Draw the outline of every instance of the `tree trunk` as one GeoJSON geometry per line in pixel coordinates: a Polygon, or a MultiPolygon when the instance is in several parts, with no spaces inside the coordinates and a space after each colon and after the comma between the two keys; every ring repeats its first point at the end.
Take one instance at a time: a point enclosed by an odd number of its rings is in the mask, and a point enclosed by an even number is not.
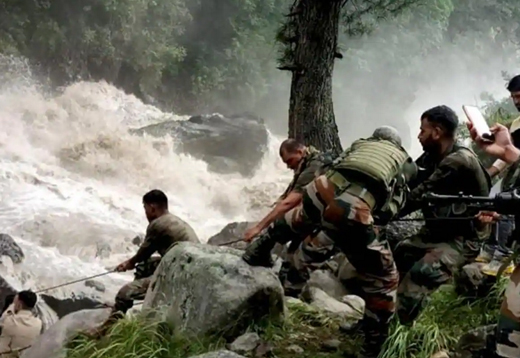
{"type": "Polygon", "coordinates": [[[292,8],[289,22],[286,26],[291,30],[292,34],[291,64],[286,69],[292,70],[292,77],[289,112],[289,136],[303,142],[307,145],[312,145],[321,150],[329,150],[336,154],[341,153],[342,149],[335,120],[332,97],[332,77],[337,48],[340,15],[342,6],[342,0],[297,0],[292,8]]]}

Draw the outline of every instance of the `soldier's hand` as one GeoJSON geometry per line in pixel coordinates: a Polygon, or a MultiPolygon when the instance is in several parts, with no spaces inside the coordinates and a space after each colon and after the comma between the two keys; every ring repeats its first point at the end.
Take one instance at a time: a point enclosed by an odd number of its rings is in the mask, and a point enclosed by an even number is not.
{"type": "Polygon", "coordinates": [[[246,232],[244,234],[244,241],[247,242],[251,242],[254,238],[260,234],[261,230],[256,225],[246,230],[246,232]]]}
{"type": "Polygon", "coordinates": [[[115,270],[118,272],[124,272],[132,269],[136,266],[129,260],[126,261],[118,265],[115,270]]]}
{"type": "Polygon", "coordinates": [[[506,127],[500,124],[496,124],[489,129],[494,136],[494,141],[492,142],[486,141],[478,135],[472,123],[468,121],[467,126],[473,141],[483,150],[488,154],[503,160],[508,163],[516,162],[520,153],[513,145],[509,131],[506,127]]]}
{"type": "Polygon", "coordinates": [[[480,211],[476,216],[477,220],[484,224],[494,223],[500,220],[501,219],[501,215],[496,212],[486,211],[480,211]]]}

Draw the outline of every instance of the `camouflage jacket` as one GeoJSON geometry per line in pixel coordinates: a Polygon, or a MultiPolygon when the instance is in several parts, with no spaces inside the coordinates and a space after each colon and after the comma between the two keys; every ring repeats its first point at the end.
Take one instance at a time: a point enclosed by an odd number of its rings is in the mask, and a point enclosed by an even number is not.
{"type": "Polygon", "coordinates": [[[280,200],[285,199],[290,192],[294,191],[298,193],[303,193],[305,186],[309,184],[316,177],[325,173],[326,169],[332,162],[332,157],[330,154],[321,152],[312,146],[306,148],[306,154],[296,171],[291,182],[285,191],[279,199],[280,200]]]}
{"type": "Polygon", "coordinates": [[[477,196],[488,196],[491,188],[491,180],[487,172],[474,152],[467,148],[456,144],[441,158],[425,153],[416,160],[416,164],[421,168],[422,172],[410,185],[411,192],[402,214],[406,214],[421,209],[425,218],[436,218],[426,222],[425,226],[435,235],[464,236],[474,236],[475,232],[471,221],[442,220],[442,218],[472,216],[478,213],[467,208],[454,205],[433,208],[422,205],[421,199],[422,195],[428,192],[447,195],[456,195],[460,193],[477,196]]]}
{"type": "Polygon", "coordinates": [[[145,238],[136,255],[136,263],[143,262],[149,259],[156,251],[162,256],[164,256],[171,246],[177,242],[187,241],[196,243],[200,242],[196,234],[190,225],[178,217],[170,213],[168,213],[154,220],[148,225],[145,238]]]}

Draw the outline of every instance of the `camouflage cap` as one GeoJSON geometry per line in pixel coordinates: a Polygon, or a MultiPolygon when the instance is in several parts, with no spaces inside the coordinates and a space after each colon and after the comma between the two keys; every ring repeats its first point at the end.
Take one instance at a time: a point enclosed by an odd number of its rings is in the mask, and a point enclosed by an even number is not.
{"type": "Polygon", "coordinates": [[[402,145],[402,141],[399,132],[394,127],[388,126],[385,126],[387,125],[376,128],[371,137],[387,140],[393,141],[399,144],[400,145],[402,145]]]}

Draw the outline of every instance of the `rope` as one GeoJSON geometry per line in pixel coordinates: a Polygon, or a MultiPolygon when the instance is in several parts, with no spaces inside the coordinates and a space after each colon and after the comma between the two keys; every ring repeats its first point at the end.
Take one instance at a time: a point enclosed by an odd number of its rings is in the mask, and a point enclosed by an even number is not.
{"type": "Polygon", "coordinates": [[[35,293],[40,293],[48,291],[54,289],[70,285],[76,283],[103,276],[116,272],[116,270],[112,270],[103,273],[83,278],[68,282],[58,285],[36,291],[35,293]]]}
{"type": "MultiPolygon", "coordinates": [[[[448,220],[455,221],[462,221],[473,220],[476,218],[473,216],[468,216],[466,217],[458,217],[436,218],[406,218],[393,220],[390,222],[417,222],[436,221],[440,221],[440,220],[444,221],[448,220]]],[[[230,245],[244,241],[241,237],[240,239],[238,239],[226,242],[216,245],[214,246],[223,246],[230,245]]],[[[497,221],[506,221],[510,219],[508,219],[501,219],[497,221]]]]}

